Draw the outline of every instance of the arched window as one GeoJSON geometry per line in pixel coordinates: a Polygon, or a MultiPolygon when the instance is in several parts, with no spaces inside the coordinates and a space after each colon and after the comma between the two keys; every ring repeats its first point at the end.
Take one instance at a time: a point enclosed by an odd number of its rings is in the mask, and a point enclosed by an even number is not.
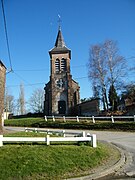
{"type": "Polygon", "coordinates": [[[59,72],[60,70],[60,61],[61,60],[57,59],[55,61],[55,72],[59,72]]]}
{"type": "Polygon", "coordinates": [[[66,59],[62,58],[61,61],[61,71],[66,71],[67,69],[66,63],[66,59]]]}

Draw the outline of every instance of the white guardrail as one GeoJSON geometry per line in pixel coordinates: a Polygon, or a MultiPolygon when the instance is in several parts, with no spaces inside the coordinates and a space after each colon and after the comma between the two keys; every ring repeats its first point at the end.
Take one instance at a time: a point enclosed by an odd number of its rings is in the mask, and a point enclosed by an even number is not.
{"type": "Polygon", "coordinates": [[[101,116],[99,117],[95,116],[87,117],[83,117],[79,116],[73,117],[59,116],[44,116],[45,121],[47,121],[51,119],[51,120],[55,122],[56,121],[59,119],[60,119],[64,122],[71,120],[76,120],[74,121],[80,122],[82,120],[92,120],[93,124],[94,122],[95,124],[96,120],[111,120],[112,123],[114,123],[116,119],[124,119],[122,120],[129,119],[133,119],[134,123],[135,121],[135,115],[133,116],[109,116],[101,117],[101,116]]]}
{"type": "Polygon", "coordinates": [[[50,145],[50,142],[73,142],[82,141],[87,142],[85,141],[91,142],[91,146],[95,148],[97,147],[97,145],[96,134],[92,134],[92,135],[89,134],[85,137],[50,137],[50,135],[47,135],[47,137],[3,137],[3,135],[0,135],[0,146],[3,146],[3,142],[10,142],[8,143],[13,142],[46,142],[47,145],[50,145]]]}
{"type": "Polygon", "coordinates": [[[31,128],[25,128],[25,132],[32,132],[39,133],[54,134],[59,135],[64,137],[69,136],[76,136],[85,137],[86,135],[85,131],[79,132],[75,132],[69,131],[71,132],[64,130],[55,130],[45,129],[31,128]]]}

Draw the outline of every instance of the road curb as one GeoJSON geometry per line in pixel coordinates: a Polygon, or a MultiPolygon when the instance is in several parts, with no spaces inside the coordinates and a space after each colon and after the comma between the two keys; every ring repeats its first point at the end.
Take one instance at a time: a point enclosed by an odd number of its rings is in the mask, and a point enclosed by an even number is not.
{"type": "Polygon", "coordinates": [[[102,170],[90,175],[81,177],[74,178],[70,178],[66,180],[94,180],[100,178],[101,178],[108,175],[113,173],[117,171],[121,168],[123,167],[126,162],[126,155],[123,149],[120,148],[116,145],[118,144],[114,144],[110,143],[113,147],[117,148],[117,149],[120,153],[120,159],[114,164],[110,167],[109,168],[107,167],[102,169],[102,170]]]}

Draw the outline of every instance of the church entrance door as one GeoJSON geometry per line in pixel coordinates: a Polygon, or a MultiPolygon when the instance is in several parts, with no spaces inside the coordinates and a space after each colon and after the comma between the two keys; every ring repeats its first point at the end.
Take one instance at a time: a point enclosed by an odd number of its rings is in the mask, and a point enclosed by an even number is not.
{"type": "Polygon", "coordinates": [[[59,114],[65,114],[66,112],[66,102],[64,101],[58,101],[58,108],[59,114]]]}

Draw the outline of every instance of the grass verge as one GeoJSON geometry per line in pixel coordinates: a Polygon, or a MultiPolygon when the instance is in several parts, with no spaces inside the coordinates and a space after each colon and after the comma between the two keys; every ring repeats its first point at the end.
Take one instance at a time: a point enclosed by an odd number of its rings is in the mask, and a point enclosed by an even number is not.
{"type": "Polygon", "coordinates": [[[5,120],[5,126],[14,126],[31,127],[49,128],[53,128],[70,129],[81,129],[98,130],[107,130],[124,131],[135,131],[135,122],[129,121],[124,122],[122,121],[117,121],[114,123],[102,121],[96,121],[96,122],[94,125],[92,122],[88,121],[75,122],[75,121],[66,122],[58,121],[55,122],[51,121],[47,121],[47,122],[42,118],[23,118],[21,119],[5,120]]]}
{"type": "MultiPolygon", "coordinates": [[[[47,133],[41,133],[29,132],[19,131],[21,132],[17,132],[13,133],[13,132],[8,134],[4,134],[4,136],[9,137],[46,137],[47,133]]],[[[50,134],[51,137],[55,136],[56,138],[56,135],[54,134],[50,134]]]]}
{"type": "Polygon", "coordinates": [[[108,145],[99,143],[97,148],[93,148],[89,146],[66,145],[53,145],[49,146],[41,145],[5,145],[0,148],[0,179],[3,180],[15,180],[13,179],[24,180],[42,179],[53,180],[62,179],[71,177],[87,175],[95,168],[110,161],[110,156],[111,158],[113,154],[113,159],[119,159],[119,152],[115,153],[114,149],[108,145]]]}

